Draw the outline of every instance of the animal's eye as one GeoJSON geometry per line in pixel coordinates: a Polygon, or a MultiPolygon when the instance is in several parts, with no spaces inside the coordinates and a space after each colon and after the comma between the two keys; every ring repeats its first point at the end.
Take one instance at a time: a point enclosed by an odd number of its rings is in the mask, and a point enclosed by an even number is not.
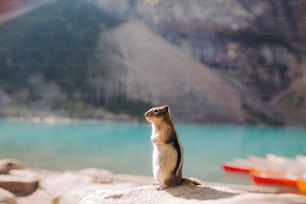
{"type": "Polygon", "coordinates": [[[153,112],[153,114],[157,115],[158,113],[159,115],[159,110],[158,109],[154,109],[153,112]]]}

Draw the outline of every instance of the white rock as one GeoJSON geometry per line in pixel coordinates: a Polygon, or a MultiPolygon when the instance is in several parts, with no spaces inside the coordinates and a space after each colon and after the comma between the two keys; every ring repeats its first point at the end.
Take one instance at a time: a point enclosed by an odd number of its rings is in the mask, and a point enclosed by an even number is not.
{"type": "Polygon", "coordinates": [[[114,179],[114,175],[109,171],[108,170],[92,168],[87,168],[89,169],[84,169],[78,172],[82,175],[89,176],[91,176],[93,180],[93,182],[100,183],[112,183],[114,179]]]}
{"type": "Polygon", "coordinates": [[[0,204],[17,204],[16,197],[16,196],[9,192],[1,188],[0,189],[0,204]]]}
{"type": "Polygon", "coordinates": [[[32,193],[31,195],[23,197],[19,197],[17,198],[18,204],[54,204],[53,202],[53,198],[47,193],[44,191],[40,189],[39,189],[32,193]]]}
{"type": "Polygon", "coordinates": [[[1,159],[0,162],[0,174],[7,174],[10,170],[15,169],[22,169],[26,166],[25,165],[18,161],[14,159],[1,159]]]}
{"type": "Polygon", "coordinates": [[[157,203],[161,204],[174,203],[183,203],[189,204],[193,203],[218,204],[272,204],[276,203],[279,204],[306,204],[306,197],[292,194],[257,194],[238,191],[234,191],[224,188],[217,188],[206,186],[190,186],[184,185],[159,191],[151,186],[146,186],[125,190],[108,193],[94,193],[87,196],[80,201],[79,204],[91,204],[114,203],[140,203],[153,204],[157,203]]]}

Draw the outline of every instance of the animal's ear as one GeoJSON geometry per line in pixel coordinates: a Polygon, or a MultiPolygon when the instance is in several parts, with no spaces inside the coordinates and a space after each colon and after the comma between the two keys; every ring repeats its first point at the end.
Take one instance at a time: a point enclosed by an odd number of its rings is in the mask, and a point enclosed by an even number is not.
{"type": "Polygon", "coordinates": [[[168,113],[169,118],[171,119],[172,118],[171,115],[170,109],[168,105],[165,105],[165,112],[168,113]]]}
{"type": "Polygon", "coordinates": [[[170,112],[169,106],[168,105],[164,105],[163,109],[164,109],[165,112],[170,112]]]}

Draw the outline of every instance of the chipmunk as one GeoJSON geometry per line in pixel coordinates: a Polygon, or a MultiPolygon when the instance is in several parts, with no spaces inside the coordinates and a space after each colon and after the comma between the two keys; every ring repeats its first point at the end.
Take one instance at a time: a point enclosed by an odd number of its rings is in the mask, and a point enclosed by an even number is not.
{"type": "Polygon", "coordinates": [[[194,179],[188,179],[182,178],[183,154],[183,149],[171,119],[170,110],[168,104],[163,106],[157,107],[152,108],[145,113],[145,117],[152,125],[152,132],[151,139],[153,146],[153,175],[155,179],[159,185],[157,189],[163,189],[169,187],[180,185],[184,182],[199,185],[203,184],[202,182],[194,179]]]}

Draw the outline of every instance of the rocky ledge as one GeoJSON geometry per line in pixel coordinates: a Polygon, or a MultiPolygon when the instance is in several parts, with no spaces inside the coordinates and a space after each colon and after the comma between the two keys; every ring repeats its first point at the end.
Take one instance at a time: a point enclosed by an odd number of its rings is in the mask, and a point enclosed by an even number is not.
{"type": "Polygon", "coordinates": [[[126,203],[228,203],[232,204],[243,203],[257,203],[266,204],[271,203],[302,204],[306,204],[306,197],[301,195],[291,194],[253,193],[246,190],[257,191],[260,189],[251,187],[243,190],[237,190],[237,186],[233,186],[229,187],[225,184],[208,184],[199,186],[183,185],[176,187],[163,190],[157,190],[150,184],[154,181],[149,177],[126,175],[115,175],[108,170],[96,169],[85,169],[78,171],[68,171],[60,172],[37,169],[30,168],[15,160],[6,159],[0,161],[0,204],[77,204],[126,203]]]}

